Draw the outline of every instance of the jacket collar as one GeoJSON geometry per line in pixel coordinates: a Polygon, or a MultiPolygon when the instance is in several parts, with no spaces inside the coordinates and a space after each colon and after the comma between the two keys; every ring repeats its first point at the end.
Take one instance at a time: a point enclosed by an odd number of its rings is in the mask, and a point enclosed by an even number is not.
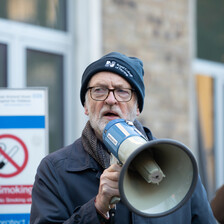
{"type": "Polygon", "coordinates": [[[81,138],[80,138],[73,143],[73,144],[68,147],[71,147],[67,151],[67,152],[66,171],[71,172],[76,172],[85,170],[89,169],[102,170],[102,169],[94,159],[84,150],[81,140],[81,138]]]}

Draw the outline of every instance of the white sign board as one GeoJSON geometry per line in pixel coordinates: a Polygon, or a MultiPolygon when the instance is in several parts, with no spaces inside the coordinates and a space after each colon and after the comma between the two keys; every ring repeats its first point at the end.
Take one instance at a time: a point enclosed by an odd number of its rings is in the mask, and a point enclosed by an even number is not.
{"type": "Polygon", "coordinates": [[[25,224],[29,223],[29,216],[31,204],[31,193],[37,168],[41,160],[48,152],[48,103],[47,88],[41,88],[13,89],[0,88],[0,224],[4,223],[8,223],[12,224],[17,223],[25,224]]]}

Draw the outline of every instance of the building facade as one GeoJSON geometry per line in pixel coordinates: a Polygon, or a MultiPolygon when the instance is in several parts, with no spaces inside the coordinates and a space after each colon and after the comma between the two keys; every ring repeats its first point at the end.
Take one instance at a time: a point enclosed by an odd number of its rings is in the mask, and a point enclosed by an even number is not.
{"type": "Polygon", "coordinates": [[[224,182],[224,169],[222,161],[224,157],[223,148],[224,144],[223,140],[224,126],[223,117],[224,111],[223,100],[224,70],[223,61],[212,61],[212,58],[203,58],[203,51],[198,58],[198,47],[203,48],[198,40],[198,29],[203,22],[199,21],[198,3],[193,0],[172,1],[154,0],[72,0],[62,1],[58,0],[38,1],[21,0],[17,1],[10,0],[1,2],[0,17],[0,87],[15,88],[24,88],[36,86],[43,86],[48,87],[49,95],[49,124],[50,152],[54,151],[63,146],[69,144],[79,137],[87,119],[79,99],[79,92],[82,74],[86,66],[94,60],[111,51],[118,51],[127,55],[139,57],[144,62],[146,94],[144,109],[139,118],[142,123],[151,128],[156,138],[171,138],[181,141],[190,148],[197,158],[205,186],[210,196],[214,194],[215,189],[224,182]],[[205,77],[209,77],[206,83],[205,77]]]}

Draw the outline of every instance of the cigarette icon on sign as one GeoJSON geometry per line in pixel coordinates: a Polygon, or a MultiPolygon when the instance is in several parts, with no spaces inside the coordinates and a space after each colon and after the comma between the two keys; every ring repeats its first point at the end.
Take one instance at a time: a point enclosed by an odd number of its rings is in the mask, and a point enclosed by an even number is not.
{"type": "MultiPolygon", "coordinates": [[[[6,145],[2,144],[0,146],[2,149],[3,150],[7,153],[10,158],[14,158],[12,157],[19,151],[19,147],[17,146],[12,147],[10,150],[6,150],[6,147],[3,147],[6,145]]],[[[8,162],[8,160],[7,159],[3,157],[2,161],[0,158],[0,169],[2,169],[8,162]]]]}
{"type": "Polygon", "coordinates": [[[0,178],[9,178],[15,176],[19,174],[23,171],[27,164],[28,160],[28,150],[24,142],[18,137],[14,135],[8,134],[2,134],[4,135],[0,135],[0,178]]]}

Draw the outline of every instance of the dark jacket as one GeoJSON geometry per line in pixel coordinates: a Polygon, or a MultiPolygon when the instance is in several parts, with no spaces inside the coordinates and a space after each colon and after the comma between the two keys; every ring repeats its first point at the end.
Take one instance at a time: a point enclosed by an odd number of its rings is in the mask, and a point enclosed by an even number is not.
{"type": "MultiPolygon", "coordinates": [[[[103,171],[96,161],[83,149],[81,138],[71,145],[61,149],[45,157],[40,164],[36,175],[32,195],[32,203],[30,221],[31,224],[37,223],[41,223],[45,224],[50,223],[72,223],[95,224],[100,223],[98,217],[94,204],[94,199],[98,192],[100,177],[103,171]]],[[[120,201],[117,205],[115,215],[115,223],[118,224],[147,224],[187,224],[191,223],[198,224],[216,224],[204,189],[199,178],[195,191],[190,199],[180,209],[169,215],[157,218],[149,218],[141,217],[136,214],[130,212],[125,205],[120,201]]]]}

